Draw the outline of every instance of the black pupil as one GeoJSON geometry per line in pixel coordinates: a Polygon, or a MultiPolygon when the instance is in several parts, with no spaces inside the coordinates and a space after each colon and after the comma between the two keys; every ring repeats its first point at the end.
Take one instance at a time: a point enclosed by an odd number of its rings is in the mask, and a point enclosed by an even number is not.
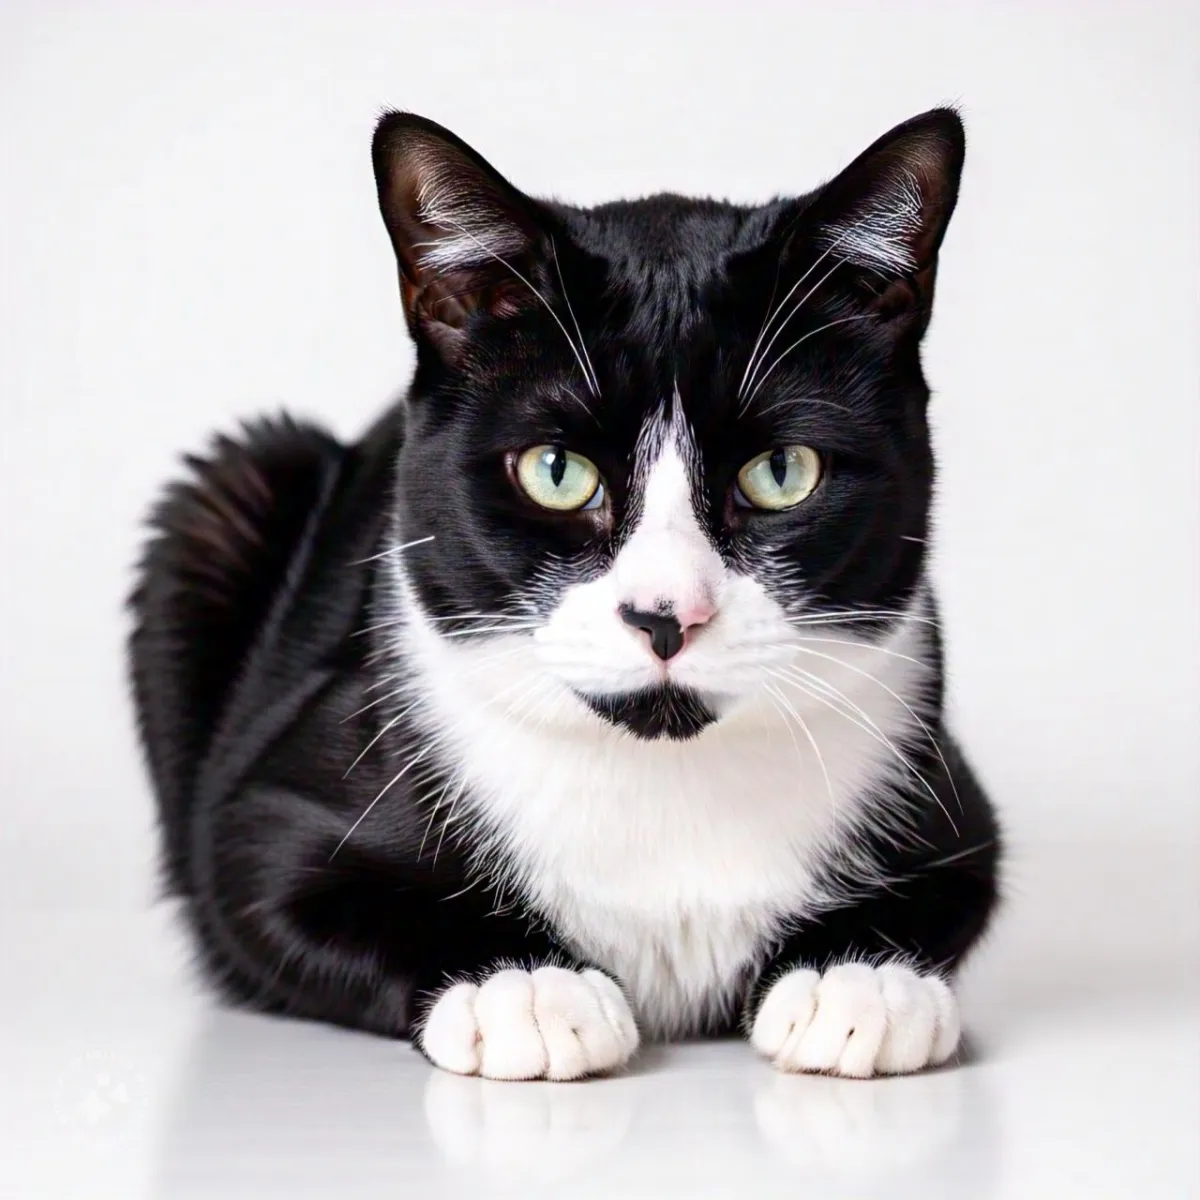
{"type": "Polygon", "coordinates": [[[774,478],[779,488],[783,487],[787,474],[787,457],[783,450],[777,449],[772,452],[769,463],[774,478]]]}
{"type": "Polygon", "coordinates": [[[554,447],[551,451],[550,476],[555,487],[560,486],[565,473],[567,462],[566,454],[561,447],[554,447]]]}

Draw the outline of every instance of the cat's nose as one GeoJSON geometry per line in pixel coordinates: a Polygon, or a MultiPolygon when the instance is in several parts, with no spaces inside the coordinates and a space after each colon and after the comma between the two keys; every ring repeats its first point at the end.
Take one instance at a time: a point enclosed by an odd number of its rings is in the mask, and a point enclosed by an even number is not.
{"type": "Polygon", "coordinates": [[[682,650],[686,642],[686,630],[706,622],[713,613],[705,607],[692,608],[678,615],[671,611],[647,611],[636,609],[628,605],[622,605],[618,612],[625,623],[635,629],[645,632],[648,636],[651,650],[662,661],[668,661],[682,650]]]}

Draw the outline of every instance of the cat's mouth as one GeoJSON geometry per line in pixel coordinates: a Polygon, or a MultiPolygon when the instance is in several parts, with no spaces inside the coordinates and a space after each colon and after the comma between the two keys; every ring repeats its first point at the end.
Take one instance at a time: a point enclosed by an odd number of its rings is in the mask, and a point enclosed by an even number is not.
{"type": "Polygon", "coordinates": [[[594,712],[611,723],[627,730],[642,739],[651,740],[661,738],[684,740],[694,737],[719,718],[709,702],[695,689],[667,682],[630,692],[605,695],[590,695],[580,692],[576,693],[594,712]]]}

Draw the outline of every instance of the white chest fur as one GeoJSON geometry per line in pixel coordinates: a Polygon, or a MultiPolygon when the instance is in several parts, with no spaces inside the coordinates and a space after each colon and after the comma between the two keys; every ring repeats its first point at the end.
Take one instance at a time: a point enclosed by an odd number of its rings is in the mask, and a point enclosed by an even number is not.
{"type": "Polygon", "coordinates": [[[430,733],[445,739],[447,760],[459,763],[464,784],[453,820],[468,818],[486,834],[477,865],[512,894],[514,889],[546,917],[576,951],[619,978],[647,1035],[674,1036],[697,1030],[731,1006],[786,921],[823,904],[814,879],[826,857],[852,845],[852,829],[887,782],[904,774],[895,750],[910,732],[924,671],[918,664],[921,625],[904,622],[883,646],[814,643],[790,656],[831,690],[822,698],[770,678],[697,738],[686,742],[640,740],[606,725],[539,665],[527,638],[500,638],[470,647],[441,638],[416,614],[410,614],[403,650],[430,702],[420,708],[430,733]]]}

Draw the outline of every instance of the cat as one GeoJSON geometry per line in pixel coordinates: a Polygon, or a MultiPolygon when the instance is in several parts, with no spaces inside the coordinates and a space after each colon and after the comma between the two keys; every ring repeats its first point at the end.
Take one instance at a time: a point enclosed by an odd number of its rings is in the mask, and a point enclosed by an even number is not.
{"type": "Polygon", "coordinates": [[[862,1077],[915,1071],[950,1060],[961,1039],[953,976],[995,911],[1002,846],[995,813],[944,722],[942,644],[926,554],[934,473],[920,345],[930,318],[939,249],[956,202],[966,137],[956,112],[938,108],[897,126],[816,191],[751,207],[666,194],[585,209],[527,197],[453,133],[413,113],[386,113],[375,130],[372,161],[417,364],[409,391],[352,445],[288,416],[261,418],[216,441],[158,501],[133,596],[130,662],[139,728],[157,799],[166,887],[180,900],[207,978],[232,1003],[411,1040],[436,1067],[498,1079],[573,1079],[621,1069],[645,1040],[740,1034],[779,1070],[862,1077]]]}

